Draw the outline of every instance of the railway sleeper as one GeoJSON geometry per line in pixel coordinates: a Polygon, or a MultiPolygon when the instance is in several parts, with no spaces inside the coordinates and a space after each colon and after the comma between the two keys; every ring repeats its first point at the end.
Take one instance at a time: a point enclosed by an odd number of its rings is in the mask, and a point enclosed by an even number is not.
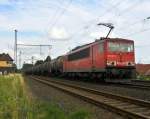
{"type": "MultiPolygon", "coordinates": [[[[126,110],[122,108],[118,108],[120,107],[114,105],[114,106],[108,103],[104,103],[103,101],[104,99],[108,99],[106,98],[102,98],[103,100],[100,99],[96,98],[94,97],[96,96],[92,96],[93,94],[94,93],[90,94],[87,95],[86,93],[84,94],[83,94],[79,91],[74,91],[77,89],[69,90],[74,87],[68,88],[70,87],[65,88],[64,86],[53,84],[51,84],[47,82],[49,85],[53,85],[53,86],[62,90],[75,96],[77,96],[83,99],[84,100],[85,100],[94,104],[98,106],[105,107],[103,108],[110,109],[112,111],[114,111],[121,114],[122,115],[126,115],[128,117],[136,119],[149,119],[149,116],[145,115],[143,115],[140,111],[139,113],[131,112],[132,111],[128,109],[128,111],[126,108],[126,110]]],[[[111,101],[109,100],[108,100],[109,102],[111,101]]]]}
{"type": "Polygon", "coordinates": [[[145,115],[150,116],[150,110],[146,111],[141,114],[145,115]]]}
{"type": "Polygon", "coordinates": [[[137,108],[129,108],[130,111],[133,111],[137,113],[141,113],[147,111],[149,109],[147,108],[139,107],[137,108]]]}

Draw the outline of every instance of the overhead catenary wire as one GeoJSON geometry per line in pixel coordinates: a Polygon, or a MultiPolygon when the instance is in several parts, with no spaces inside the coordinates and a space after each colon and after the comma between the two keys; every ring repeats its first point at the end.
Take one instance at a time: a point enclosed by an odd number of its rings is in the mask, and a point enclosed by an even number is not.
{"type": "Polygon", "coordinates": [[[117,2],[114,6],[113,4],[112,7],[111,7],[105,11],[102,15],[98,17],[98,19],[104,16],[110,12],[112,10],[127,0],[123,0],[125,1],[121,1],[117,2]]]}
{"type": "MultiPolygon", "coordinates": [[[[144,29],[144,25],[147,24],[145,23],[149,21],[150,17],[147,17],[143,19],[138,21],[138,22],[131,24],[132,25],[133,25],[133,26],[142,22],[143,22],[142,29],[138,31],[125,35],[124,37],[132,36],[137,34],[142,33],[148,31],[149,31],[150,28],[144,29]]],[[[130,26],[130,24],[128,28],[132,26],[130,26]]]]}
{"type": "MultiPolygon", "coordinates": [[[[96,18],[94,18],[94,19],[89,21],[86,23],[84,24],[88,24],[94,21],[99,19],[99,18],[104,16],[108,13],[106,12],[111,12],[112,9],[120,4],[125,1],[125,0],[124,1],[120,1],[118,2],[114,5],[113,5],[108,9],[100,16],[96,18]]],[[[56,24],[57,23],[59,22],[56,20],[50,25],[50,30],[49,28],[48,32],[52,30],[52,29],[56,24]]],[[[80,30],[81,31],[84,30],[87,25],[85,25],[83,29],[83,27],[78,30],[77,31],[76,33],[75,31],[76,34],[74,34],[70,37],[73,38],[73,36],[77,34],[80,30]]],[[[68,8],[65,9],[64,9],[60,15],[61,16],[57,18],[60,19],[60,17],[62,17],[67,9],[68,8]]],[[[70,0],[70,1],[67,6],[68,7],[70,6],[73,0],[70,0]]],[[[95,25],[95,24],[94,23],[94,25],[95,25]]]]}
{"type": "Polygon", "coordinates": [[[150,19],[147,19],[150,17],[146,17],[146,18],[139,20],[136,21],[126,25],[127,26],[125,26],[118,28],[117,29],[117,30],[121,30],[129,28],[134,26],[138,24],[148,22],[146,21],[150,19]]]}
{"type": "MultiPolygon", "coordinates": [[[[47,26],[51,26],[56,18],[57,18],[58,13],[60,10],[60,6],[59,8],[58,6],[55,12],[54,10],[54,14],[50,17],[52,18],[48,18],[51,20],[47,23],[49,24],[51,24],[47,26]]],[[[65,0],[60,1],[63,2],[59,4],[63,5],[65,0]]],[[[61,8],[61,9],[65,9],[63,8],[61,8]]]]}
{"type": "Polygon", "coordinates": [[[65,0],[61,0],[60,2],[62,3],[60,3],[61,7],[57,5],[55,5],[56,9],[54,12],[54,14],[47,19],[50,19],[47,24],[46,27],[48,27],[48,29],[46,28],[45,27],[44,34],[46,31],[46,35],[45,33],[46,37],[48,33],[47,32],[49,32],[49,28],[51,28],[51,27],[53,23],[56,19],[60,10],[65,8],[63,7],[62,7],[65,2],[65,0]]]}
{"type": "Polygon", "coordinates": [[[123,0],[125,1],[120,1],[113,5],[109,8],[104,11],[103,14],[102,14],[96,18],[95,18],[91,20],[86,23],[87,24],[91,23],[91,25],[86,25],[84,26],[78,30],[77,29],[77,33],[76,31],[74,35],[73,34],[71,38],[74,38],[78,32],[81,32],[83,30],[90,28],[90,27],[96,25],[92,23],[92,22],[96,23],[94,22],[99,20],[99,18],[103,17],[107,14],[111,12],[112,10],[113,9],[120,5],[121,4],[127,0],[123,0]]]}
{"type": "MultiPolygon", "coordinates": [[[[140,0],[136,3],[134,4],[121,11],[119,14],[121,14],[121,15],[118,16],[120,16],[124,15],[124,13],[128,13],[126,12],[132,9],[129,9],[133,6],[136,6],[134,8],[137,7],[138,3],[139,4],[139,1],[140,1],[142,0],[140,0]],[[122,15],[121,13],[122,12],[123,12],[122,15]]],[[[140,23],[144,21],[144,19],[140,20],[135,23],[135,22],[128,25],[132,26],[137,25],[135,24],[140,23]]],[[[114,5],[112,6],[115,6],[116,4],[116,6],[122,3],[120,0],[119,2],[118,2],[114,5]]],[[[75,32],[75,34],[73,34],[71,38],[73,38],[75,35],[76,37],[78,32],[75,32]]],[[[106,10],[106,13],[107,15],[108,13],[107,12],[109,12],[109,10],[112,11],[111,9],[112,8],[106,10]]],[[[87,29],[85,27],[87,26],[88,27],[87,30],[89,27],[89,26],[86,25],[84,28],[81,29],[83,30],[87,29]]],[[[99,17],[101,17],[105,16],[105,14],[103,14],[99,17]]],[[[143,31],[137,31],[140,32],[145,32],[145,30],[143,31]]],[[[92,20],[91,20],[87,22],[92,22],[92,20]]],[[[81,30],[77,30],[80,32],[81,32],[81,30]]],[[[133,34],[128,34],[131,35],[135,35],[133,34]]],[[[56,21],[55,21],[56,23],[58,22],[56,21]]],[[[54,25],[55,27],[55,22],[54,25]]],[[[112,9],[114,9],[113,7],[112,9]]],[[[135,33],[137,33],[136,31],[135,33]]],[[[96,19],[95,18],[95,20],[96,20],[96,19]]],[[[52,28],[52,27],[51,26],[51,28],[52,28]]]]}
{"type": "Polygon", "coordinates": [[[56,18],[54,21],[53,23],[52,21],[52,25],[51,23],[50,27],[49,31],[51,31],[53,28],[58,22],[61,17],[63,17],[63,15],[64,15],[66,11],[69,7],[73,1],[74,0],[69,0],[68,4],[66,5],[66,9],[65,7],[61,12],[60,10],[60,13],[56,18]]]}
{"type": "MultiPolygon", "coordinates": [[[[137,0],[136,2],[130,5],[126,8],[118,13],[118,15],[115,15],[116,23],[117,25],[119,17],[124,16],[127,12],[128,14],[130,10],[131,11],[140,5],[142,4],[140,4],[142,0],[137,0]]],[[[135,17],[135,16],[134,15],[134,17],[135,17]]],[[[125,24],[126,24],[126,23],[125,22],[125,24]]],[[[127,25],[128,25],[128,24],[127,23],[127,25]]]]}
{"type": "Polygon", "coordinates": [[[113,5],[109,8],[104,11],[101,15],[96,18],[94,18],[94,19],[89,21],[90,22],[94,21],[94,23],[96,19],[96,22],[98,20],[102,17],[103,17],[109,13],[113,11],[112,10],[127,0],[121,1],[123,0],[120,1],[113,5]]]}
{"type": "MultiPolygon", "coordinates": [[[[118,19],[118,17],[123,16],[125,13],[127,13],[128,11],[132,10],[137,7],[137,6],[140,5],[140,2],[141,0],[139,0],[138,1],[130,6],[124,9],[123,11],[119,12],[119,15],[115,15],[115,19],[118,19]],[[132,9],[130,9],[131,7],[132,9]]],[[[127,26],[132,25],[133,26],[133,25],[136,25],[136,23],[132,23],[127,26]]],[[[119,28],[121,30],[124,29],[124,27],[119,28]]],[[[142,21],[145,20],[144,18],[143,20],[137,22],[140,22],[142,21]]],[[[121,4],[121,3],[118,3],[118,4],[121,4]]],[[[117,4],[116,4],[117,5],[117,4]]],[[[113,18],[114,19],[114,18],[113,18]]],[[[117,21],[117,20],[116,20],[117,21]]]]}
{"type": "MultiPolygon", "coordinates": [[[[125,1],[120,1],[113,5],[109,8],[104,11],[101,15],[94,19],[89,21],[89,23],[94,22],[95,24],[95,21],[99,22],[99,19],[103,17],[109,13],[113,11],[113,9],[120,5],[121,4],[127,0],[123,0],[125,1]]],[[[94,23],[93,25],[95,25],[94,23]]]]}
{"type": "MultiPolygon", "coordinates": [[[[124,15],[124,13],[127,13],[127,11],[132,10],[137,7],[141,0],[139,0],[135,3],[130,6],[124,9],[123,11],[121,11],[118,16],[120,17],[120,16],[123,16],[124,15]],[[133,8],[133,9],[130,9],[130,8],[133,8]]],[[[115,5],[113,5],[114,6],[106,10],[106,14],[103,14],[100,16],[100,18],[102,17],[105,15],[109,12],[109,10],[111,10],[113,9],[122,3],[122,1],[117,2],[115,5]]],[[[131,23],[130,25],[136,25],[136,23],[131,23]]],[[[140,22],[144,20],[141,20],[137,22],[140,22]]],[[[88,29],[90,26],[86,26],[88,29]]],[[[85,27],[82,29],[85,30],[85,27]]],[[[119,28],[121,30],[122,28],[119,28]]],[[[115,18],[117,18],[117,16],[115,18]]],[[[91,22],[92,20],[90,21],[91,22]]],[[[124,28],[124,27],[123,27],[124,28]]]]}
{"type": "MultiPolygon", "coordinates": [[[[138,0],[136,3],[130,6],[126,9],[124,10],[120,13],[119,13],[118,17],[122,16],[130,10],[132,10],[139,6],[140,4],[141,6],[141,1],[143,0],[138,0]],[[121,14],[122,13],[124,14],[121,14]]],[[[126,24],[126,28],[125,26],[118,29],[118,30],[122,30],[123,29],[128,28],[137,24],[145,21],[147,19],[144,19],[136,21],[133,23],[126,24]]],[[[135,17],[135,16],[134,15],[134,17],[135,17]]]]}
{"type": "MultiPolygon", "coordinates": [[[[111,6],[113,7],[111,7],[105,11],[100,17],[104,17],[102,16],[108,14],[107,12],[109,12],[113,11],[111,10],[113,9],[119,5],[123,2],[125,1],[120,1],[115,4],[111,6]],[[107,13],[105,14],[104,15],[105,12],[107,13]]],[[[135,2],[137,3],[132,5],[128,7],[126,8],[128,9],[124,9],[123,12],[126,13],[126,11],[133,10],[128,8],[132,8],[130,7],[135,6],[134,8],[138,6],[135,4],[138,4],[139,1],[142,1],[140,0],[137,2],[135,2]]],[[[57,22],[57,21],[56,19],[54,23],[52,23],[52,28],[51,26],[49,31],[54,27],[57,22]]],[[[85,25],[84,28],[78,29],[80,30],[76,30],[78,31],[81,32],[79,31],[85,30],[85,27],[89,27],[88,28],[91,26],[87,25],[85,25]]],[[[76,37],[76,35],[78,32],[77,33],[76,31],[74,36],[71,36],[72,39],[75,35],[76,37]]],[[[91,20],[86,23],[88,24],[90,21],[92,23],[93,20],[91,20]]],[[[68,9],[63,8],[64,11],[68,9]]],[[[122,15],[120,16],[124,15],[120,13],[122,12],[118,13],[122,15]]],[[[130,25],[136,24],[137,23],[134,23],[130,25]]],[[[94,20],[96,20],[95,18],[94,20]]],[[[64,0],[62,0],[62,1],[63,1],[64,0]]],[[[59,11],[59,10],[58,9],[58,11],[59,11]]]]}
{"type": "Polygon", "coordinates": [[[150,30],[150,28],[146,28],[148,29],[145,29],[135,32],[125,35],[125,37],[128,37],[134,35],[139,35],[139,33],[141,33],[146,32],[150,30]]]}
{"type": "Polygon", "coordinates": [[[115,16],[120,16],[118,17],[123,16],[126,14],[124,13],[127,13],[132,10],[139,6],[140,4],[141,6],[141,1],[143,0],[137,0],[136,2],[130,5],[126,8],[119,12],[118,15],[115,16]]]}

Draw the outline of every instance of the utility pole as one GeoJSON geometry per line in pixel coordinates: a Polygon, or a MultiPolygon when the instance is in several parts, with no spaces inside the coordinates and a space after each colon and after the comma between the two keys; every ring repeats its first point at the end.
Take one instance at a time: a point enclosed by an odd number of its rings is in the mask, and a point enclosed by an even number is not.
{"type": "Polygon", "coordinates": [[[31,60],[32,66],[34,63],[34,55],[33,57],[32,55],[31,60]]]}
{"type": "Polygon", "coordinates": [[[14,32],[15,30],[15,39],[14,52],[14,60],[17,68],[17,32],[18,32],[15,28],[14,32]]]}
{"type": "Polygon", "coordinates": [[[19,68],[21,68],[21,63],[22,59],[21,58],[22,52],[20,50],[19,55],[19,68]]]}
{"type": "Polygon", "coordinates": [[[40,44],[40,55],[42,55],[42,53],[41,50],[42,52],[41,46],[40,44]]]}

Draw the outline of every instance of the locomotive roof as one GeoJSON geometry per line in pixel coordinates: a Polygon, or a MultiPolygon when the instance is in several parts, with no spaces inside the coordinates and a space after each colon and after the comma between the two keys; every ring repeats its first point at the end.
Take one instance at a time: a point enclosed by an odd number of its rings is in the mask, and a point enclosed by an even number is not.
{"type": "MultiPolygon", "coordinates": [[[[94,44],[98,42],[104,42],[105,40],[114,41],[122,41],[133,42],[133,40],[131,40],[120,38],[105,38],[101,37],[103,38],[98,39],[97,38],[94,42],[90,43],[84,45],[78,46],[71,50],[71,52],[75,51],[81,48],[94,44]]],[[[68,54],[69,54],[69,53],[68,52],[68,54]]]]}
{"type": "Polygon", "coordinates": [[[107,38],[107,40],[114,41],[124,41],[129,42],[133,42],[133,40],[126,39],[120,38],[107,38]]]}

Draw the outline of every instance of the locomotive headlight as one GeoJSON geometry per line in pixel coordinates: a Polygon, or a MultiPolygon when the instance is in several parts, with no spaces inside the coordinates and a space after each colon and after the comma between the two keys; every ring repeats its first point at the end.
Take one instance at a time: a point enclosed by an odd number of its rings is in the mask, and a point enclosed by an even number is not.
{"type": "Polygon", "coordinates": [[[110,66],[116,66],[116,61],[107,61],[107,65],[110,66]]]}
{"type": "Polygon", "coordinates": [[[133,62],[127,62],[127,65],[130,66],[134,66],[136,64],[133,62]]]}

